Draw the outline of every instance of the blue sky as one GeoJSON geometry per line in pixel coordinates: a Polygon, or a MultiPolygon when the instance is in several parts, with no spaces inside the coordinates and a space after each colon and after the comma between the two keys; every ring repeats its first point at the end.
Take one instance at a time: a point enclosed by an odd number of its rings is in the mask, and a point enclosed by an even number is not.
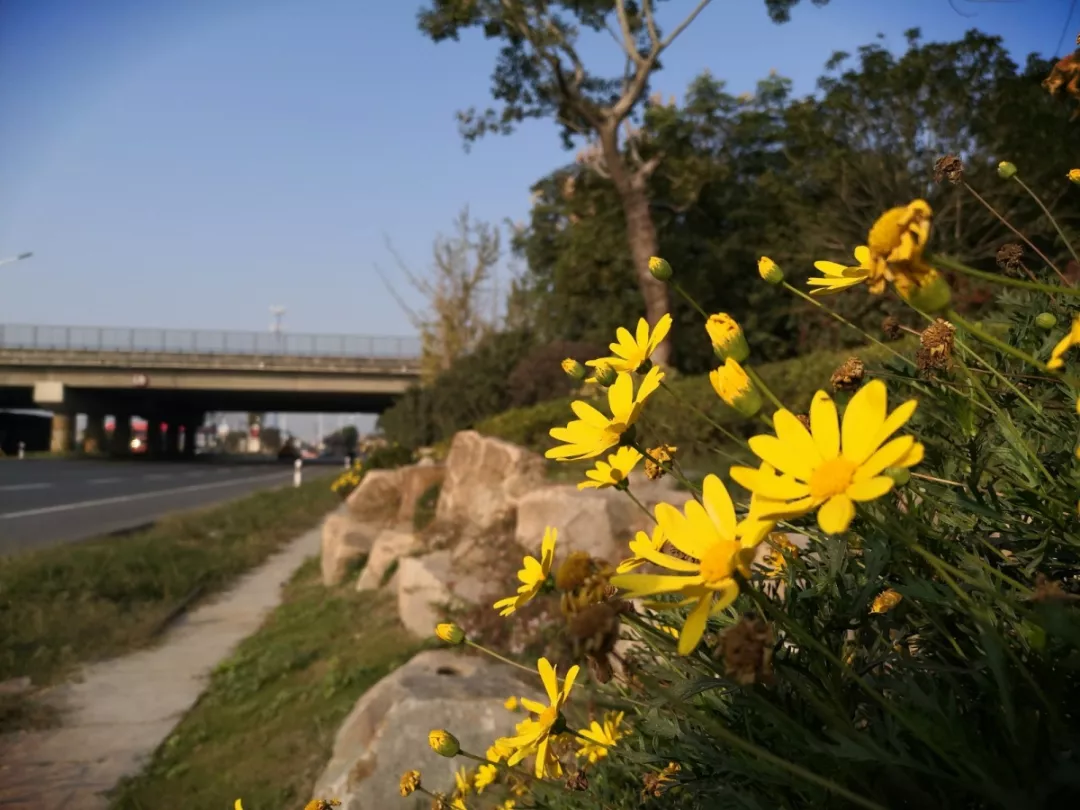
{"type": "MultiPolygon", "coordinates": [[[[486,220],[525,219],[532,182],[569,159],[549,122],[530,123],[512,137],[484,139],[467,154],[456,131],[455,109],[485,104],[495,46],[476,37],[434,46],[415,30],[417,0],[4,0],[0,13],[0,257],[32,249],[35,258],[0,269],[0,322],[265,330],[272,304],[287,305],[286,331],[408,335],[411,326],[377,279],[372,265],[394,270],[383,240],[387,235],[416,271],[426,268],[434,235],[447,231],[463,203],[486,220]]],[[[853,50],[883,32],[887,43],[901,48],[905,29],[919,25],[928,39],[953,39],[972,26],[1003,36],[1016,57],[1054,50],[1071,7],[1066,48],[1080,28],[1080,10],[1072,0],[1019,0],[994,3],[950,0],[835,0],[821,9],[804,0],[787,26],[772,25],[760,0],[715,0],[669,53],[655,88],[679,96],[691,78],[707,67],[736,93],[749,89],[772,68],[794,79],[797,92],[811,92],[825,60],[836,49],[853,50]]],[[[615,43],[599,38],[586,49],[587,61],[614,65],[615,43]]],[[[661,23],[686,14],[693,0],[672,0],[661,5],[661,23]]]]}

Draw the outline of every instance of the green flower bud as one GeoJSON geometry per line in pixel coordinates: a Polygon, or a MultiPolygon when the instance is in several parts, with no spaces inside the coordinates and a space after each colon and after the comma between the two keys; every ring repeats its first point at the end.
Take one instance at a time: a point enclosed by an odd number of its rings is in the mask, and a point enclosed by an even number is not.
{"type": "Polygon", "coordinates": [[[907,468],[899,467],[892,467],[884,469],[883,474],[893,480],[896,486],[900,487],[904,486],[910,481],[911,475],[907,468]]]}
{"type": "Polygon", "coordinates": [[[1045,330],[1051,330],[1057,323],[1057,318],[1051,313],[1047,312],[1043,312],[1036,315],[1035,322],[1038,327],[1045,330]]]}
{"type": "Polygon", "coordinates": [[[739,363],[733,358],[729,357],[722,366],[710,372],[709,376],[710,382],[716,393],[726,404],[747,417],[754,417],[762,407],[761,394],[739,363]]]}
{"type": "Polygon", "coordinates": [[[609,365],[605,363],[596,367],[594,377],[597,384],[603,387],[609,387],[614,384],[617,379],[617,372],[609,365]]]}
{"type": "Polygon", "coordinates": [[[648,267],[650,272],[655,279],[662,281],[667,281],[672,277],[673,273],[671,265],[664,259],[655,256],[649,258],[648,267]]]}
{"type": "Polygon", "coordinates": [[[935,315],[944,312],[951,304],[951,290],[946,280],[935,271],[916,283],[904,283],[899,278],[896,284],[897,290],[903,299],[919,310],[935,315]]]}
{"type": "Polygon", "coordinates": [[[561,366],[565,373],[576,381],[583,381],[587,375],[587,369],[579,362],[571,358],[567,358],[562,361],[561,366]]]}
{"type": "Polygon", "coordinates": [[[1012,163],[1007,161],[1003,161],[998,164],[997,171],[1001,179],[1009,179],[1016,175],[1018,171],[1017,167],[1012,163]]]}
{"type": "Polygon", "coordinates": [[[465,633],[461,627],[453,623],[441,623],[436,626],[436,634],[439,639],[451,645],[458,645],[464,642],[465,638],[465,633]]]}
{"type": "Polygon", "coordinates": [[[449,758],[455,757],[460,751],[460,744],[456,737],[447,731],[439,729],[436,729],[429,732],[429,745],[435,752],[442,756],[449,758]]]}
{"type": "Polygon", "coordinates": [[[710,316],[706,324],[706,330],[716,354],[721,359],[731,358],[740,363],[746,360],[749,354],[749,348],[741,327],[735,320],[725,313],[717,313],[710,316]]]}
{"type": "Polygon", "coordinates": [[[759,259],[758,266],[758,270],[762,279],[768,283],[773,285],[780,284],[784,279],[784,274],[781,268],[769,257],[763,256],[759,259]]]}

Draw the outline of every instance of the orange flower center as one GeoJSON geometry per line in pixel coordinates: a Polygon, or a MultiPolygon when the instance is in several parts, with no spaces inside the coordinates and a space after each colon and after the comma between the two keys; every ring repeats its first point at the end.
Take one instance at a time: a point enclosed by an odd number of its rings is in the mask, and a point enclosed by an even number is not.
{"type": "Polygon", "coordinates": [[[810,494],[816,499],[824,500],[836,495],[844,493],[852,483],[852,479],[857,469],[857,465],[842,456],[824,462],[815,469],[809,482],[810,494]]]}
{"type": "Polygon", "coordinates": [[[735,544],[726,542],[720,542],[714,544],[707,549],[700,562],[700,572],[706,586],[711,587],[716,587],[731,577],[734,569],[734,558],[735,544]]]}

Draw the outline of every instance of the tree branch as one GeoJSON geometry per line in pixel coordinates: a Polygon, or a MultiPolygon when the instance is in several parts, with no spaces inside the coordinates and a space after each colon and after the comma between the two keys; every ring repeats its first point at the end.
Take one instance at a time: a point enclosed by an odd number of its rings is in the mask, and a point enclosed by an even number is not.
{"type": "Polygon", "coordinates": [[[640,66],[645,62],[638,51],[634,37],[630,27],[629,20],[626,13],[625,0],[616,0],[616,12],[622,34],[622,46],[625,53],[635,64],[640,66]]]}
{"type": "Polygon", "coordinates": [[[661,42],[655,21],[652,5],[652,0],[642,0],[642,4],[643,12],[650,41],[650,51],[662,47],[661,42]]]}
{"type": "Polygon", "coordinates": [[[657,54],[671,45],[678,36],[689,26],[712,0],[701,0],[697,6],[680,25],[676,27],[668,37],[661,44],[657,54]]]}

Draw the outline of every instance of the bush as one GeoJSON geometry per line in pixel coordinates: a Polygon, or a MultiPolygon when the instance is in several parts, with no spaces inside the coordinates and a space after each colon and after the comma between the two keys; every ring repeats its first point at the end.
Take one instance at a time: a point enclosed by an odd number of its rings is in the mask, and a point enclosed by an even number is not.
{"type": "Polygon", "coordinates": [[[394,442],[376,448],[365,456],[363,464],[368,469],[393,469],[410,464],[413,460],[413,452],[407,447],[394,442]]]}
{"type": "Polygon", "coordinates": [[[530,406],[540,402],[568,396],[579,384],[561,369],[561,362],[568,357],[581,363],[610,354],[605,346],[577,341],[555,341],[532,349],[518,364],[509,377],[510,404],[514,407],[530,406]]]}

